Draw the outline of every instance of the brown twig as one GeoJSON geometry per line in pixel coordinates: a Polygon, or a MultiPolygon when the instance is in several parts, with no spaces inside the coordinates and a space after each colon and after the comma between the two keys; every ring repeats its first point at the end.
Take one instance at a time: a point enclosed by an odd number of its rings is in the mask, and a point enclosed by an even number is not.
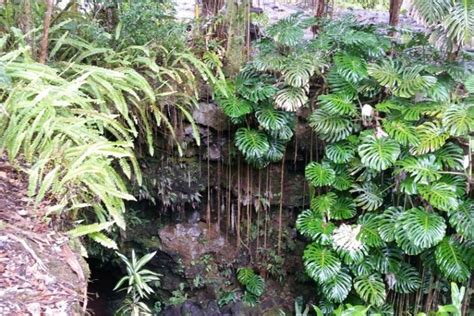
{"type": "Polygon", "coordinates": [[[43,271],[47,272],[47,268],[46,267],[42,261],[37,255],[33,249],[27,244],[25,240],[16,236],[12,234],[7,234],[8,237],[20,243],[30,254],[36,261],[38,265],[43,271]]]}

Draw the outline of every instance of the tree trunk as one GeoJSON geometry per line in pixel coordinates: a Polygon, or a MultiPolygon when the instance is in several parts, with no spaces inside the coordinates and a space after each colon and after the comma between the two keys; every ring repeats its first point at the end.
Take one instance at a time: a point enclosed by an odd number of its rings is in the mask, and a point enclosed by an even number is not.
{"type": "Polygon", "coordinates": [[[46,62],[48,55],[48,38],[52,15],[53,9],[53,0],[45,0],[46,2],[47,9],[44,17],[43,26],[43,33],[40,44],[39,62],[44,64],[46,62]]]}
{"type": "Polygon", "coordinates": [[[27,0],[22,2],[21,6],[22,6],[21,11],[16,18],[17,23],[22,32],[26,35],[25,40],[31,51],[33,56],[35,56],[36,49],[35,45],[35,41],[33,31],[35,27],[34,22],[31,5],[31,0],[27,0]]]}
{"type": "Polygon", "coordinates": [[[400,12],[403,1],[404,0],[390,0],[390,12],[389,10],[390,15],[389,20],[389,24],[394,27],[396,27],[399,23],[400,12]]]}
{"type": "Polygon", "coordinates": [[[213,16],[217,15],[224,5],[224,1],[222,0],[203,0],[202,5],[202,10],[201,12],[203,16],[213,16]]]}
{"type": "Polygon", "coordinates": [[[317,2],[317,6],[315,8],[315,17],[319,18],[323,16],[325,12],[326,2],[325,0],[318,0],[317,2]]]}
{"type": "MultiPolygon", "coordinates": [[[[321,18],[325,14],[326,0],[313,0],[314,16],[317,18],[321,18]]],[[[316,25],[315,24],[312,28],[312,32],[315,34],[319,32],[319,27],[316,25]]]]}

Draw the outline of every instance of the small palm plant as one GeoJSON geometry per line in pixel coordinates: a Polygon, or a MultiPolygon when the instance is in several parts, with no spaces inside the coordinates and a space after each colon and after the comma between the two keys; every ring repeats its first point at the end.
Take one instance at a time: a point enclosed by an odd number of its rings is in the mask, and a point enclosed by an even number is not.
{"type": "Polygon", "coordinates": [[[145,255],[138,260],[134,250],[132,250],[132,256],[130,261],[125,255],[117,252],[117,254],[126,266],[127,271],[127,275],[120,279],[114,289],[115,290],[126,290],[127,296],[122,305],[117,312],[118,315],[130,315],[134,316],[143,315],[151,315],[151,312],[148,306],[142,300],[148,298],[148,295],[155,292],[151,285],[152,284],[156,285],[160,280],[160,275],[143,267],[155,256],[156,252],[150,253],[145,255]]]}

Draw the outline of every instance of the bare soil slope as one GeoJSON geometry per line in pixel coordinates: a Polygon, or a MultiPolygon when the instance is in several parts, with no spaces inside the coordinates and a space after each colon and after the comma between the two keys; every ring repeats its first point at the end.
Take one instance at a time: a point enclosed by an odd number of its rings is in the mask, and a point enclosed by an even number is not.
{"type": "Polygon", "coordinates": [[[66,234],[55,231],[51,224],[47,224],[45,218],[45,205],[34,206],[33,201],[27,197],[27,176],[9,164],[5,156],[0,153],[0,315],[35,315],[81,315],[85,300],[85,295],[87,287],[87,278],[84,272],[85,265],[81,257],[71,249],[69,239],[66,234]]]}

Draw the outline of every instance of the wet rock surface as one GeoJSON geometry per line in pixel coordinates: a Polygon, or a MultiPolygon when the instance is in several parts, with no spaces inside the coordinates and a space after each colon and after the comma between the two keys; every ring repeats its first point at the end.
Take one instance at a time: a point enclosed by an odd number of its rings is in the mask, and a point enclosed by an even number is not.
{"type": "Polygon", "coordinates": [[[209,230],[209,229],[205,223],[200,222],[198,223],[181,223],[174,225],[169,225],[160,230],[159,234],[162,244],[163,249],[169,252],[175,253],[184,259],[185,263],[189,263],[193,260],[197,259],[205,254],[215,254],[221,252],[224,246],[224,238],[214,229],[209,230]]]}
{"type": "Polygon", "coordinates": [[[193,111],[192,116],[196,123],[204,126],[208,126],[218,131],[222,131],[227,130],[228,126],[228,118],[224,113],[219,106],[213,103],[207,103],[201,102],[198,108],[193,111]]]}

